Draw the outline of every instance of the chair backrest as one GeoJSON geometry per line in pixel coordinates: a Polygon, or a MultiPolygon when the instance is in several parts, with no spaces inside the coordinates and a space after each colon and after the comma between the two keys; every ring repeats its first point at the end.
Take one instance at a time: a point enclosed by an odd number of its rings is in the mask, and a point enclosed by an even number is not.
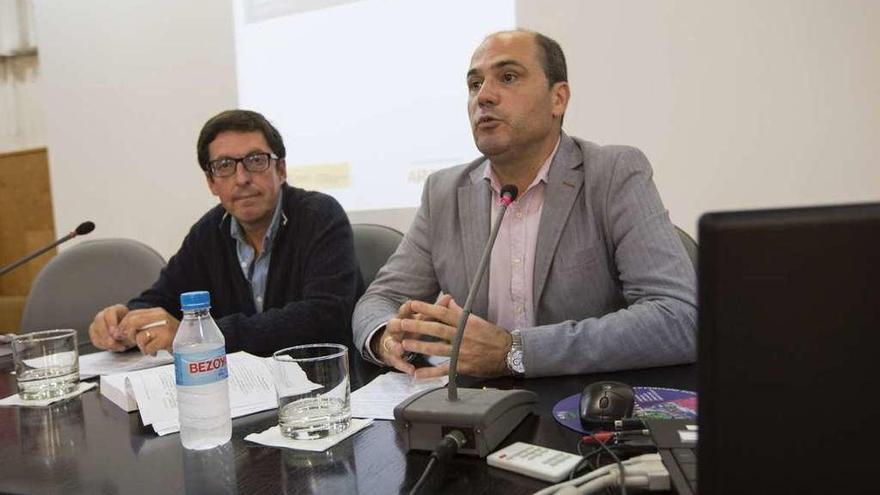
{"type": "Polygon", "coordinates": [[[682,243],[686,250],[688,255],[694,266],[695,270],[697,269],[698,255],[698,246],[696,242],[688,233],[676,226],[674,226],[679,236],[682,243]]]}
{"type": "Polygon", "coordinates": [[[361,223],[363,224],[352,224],[355,251],[363,279],[366,286],[370,285],[379,270],[396,250],[404,235],[398,230],[382,225],[361,223]]]}
{"type": "Polygon", "coordinates": [[[79,343],[89,342],[88,328],[99,310],[116,303],[124,303],[152,285],[166,263],[160,254],[145,244],[129,239],[101,239],[83,242],[73,247],[62,251],[41,270],[34,281],[27,299],[21,322],[21,332],[60,328],[77,329],[79,343]]]}

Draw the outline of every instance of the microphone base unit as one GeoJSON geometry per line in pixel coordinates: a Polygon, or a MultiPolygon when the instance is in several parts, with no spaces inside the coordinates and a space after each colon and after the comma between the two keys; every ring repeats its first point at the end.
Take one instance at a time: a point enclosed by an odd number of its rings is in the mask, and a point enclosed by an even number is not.
{"type": "Polygon", "coordinates": [[[530,413],[534,413],[538,398],[537,394],[524,390],[475,389],[468,388],[458,389],[458,400],[450,401],[445,387],[415,394],[394,408],[395,421],[402,426],[406,450],[433,451],[441,439],[451,431],[458,430],[465,436],[466,442],[457,452],[482,458],[491,453],[530,413]]]}

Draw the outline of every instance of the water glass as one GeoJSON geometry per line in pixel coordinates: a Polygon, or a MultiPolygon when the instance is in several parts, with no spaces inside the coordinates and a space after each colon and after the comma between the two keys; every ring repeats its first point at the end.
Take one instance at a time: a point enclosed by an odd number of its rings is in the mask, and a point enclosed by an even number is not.
{"type": "Polygon", "coordinates": [[[311,344],[291,347],[273,353],[272,369],[278,398],[279,427],[283,435],[296,440],[318,439],[345,431],[349,426],[351,417],[348,351],[346,346],[335,344],[311,344]]]}
{"type": "Polygon", "coordinates": [[[43,400],[59,397],[73,392],[77,387],[79,380],[77,337],[77,330],[49,330],[16,335],[12,341],[13,358],[19,394],[22,400],[43,400]]]}

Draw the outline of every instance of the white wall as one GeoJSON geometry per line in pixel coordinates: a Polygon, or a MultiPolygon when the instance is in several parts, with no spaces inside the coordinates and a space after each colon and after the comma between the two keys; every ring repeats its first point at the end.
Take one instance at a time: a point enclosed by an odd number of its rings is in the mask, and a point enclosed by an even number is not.
{"type": "MultiPolygon", "coordinates": [[[[874,145],[880,141],[880,33],[869,28],[880,24],[880,3],[869,0],[675,1],[517,0],[518,24],[545,32],[560,41],[567,54],[573,95],[565,130],[595,142],[632,144],[644,150],[654,164],[656,181],[675,222],[693,234],[699,213],[714,209],[880,200],[880,165],[874,145]]],[[[236,103],[232,2],[215,0],[37,1],[37,28],[44,86],[50,161],[57,229],[64,232],[86,218],[96,220],[95,237],[129,237],[148,242],[167,256],[174,252],[190,224],[213,203],[195,164],[195,137],[205,118],[236,103]]],[[[411,218],[411,209],[386,212],[352,212],[353,220],[387,223],[404,231],[411,218]]]]}
{"type": "Polygon", "coordinates": [[[88,237],[126,237],[142,240],[168,257],[177,249],[189,226],[215,202],[196,163],[195,141],[202,124],[213,114],[237,104],[232,10],[230,2],[211,0],[79,0],[75,1],[39,0],[35,4],[47,123],[48,146],[56,230],[66,232],[84,220],[93,220],[98,228],[88,237]]]}
{"type": "Polygon", "coordinates": [[[675,223],[694,234],[698,216],[706,210],[880,200],[880,163],[877,146],[880,141],[880,17],[880,2],[869,0],[827,1],[823,0],[713,1],[696,0],[646,1],[517,0],[519,25],[541,31],[558,40],[566,52],[573,95],[564,125],[568,132],[595,142],[629,144],[643,149],[654,164],[656,183],[675,223]]]}
{"type": "Polygon", "coordinates": [[[46,145],[44,113],[40,89],[40,67],[37,55],[27,55],[7,58],[0,56],[0,153],[9,152],[32,148],[42,147],[46,145]]]}

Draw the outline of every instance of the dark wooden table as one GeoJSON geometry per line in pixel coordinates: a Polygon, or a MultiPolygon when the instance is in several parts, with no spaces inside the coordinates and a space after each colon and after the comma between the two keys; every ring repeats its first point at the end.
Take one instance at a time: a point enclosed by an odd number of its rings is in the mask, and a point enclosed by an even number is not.
{"type": "MultiPolygon", "coordinates": [[[[177,433],[158,438],[151,428],[142,426],[137,412],[127,413],[99,394],[97,388],[77,398],[45,408],[0,408],[0,493],[128,494],[155,493],[255,494],[260,493],[382,494],[407,493],[427,464],[428,452],[405,453],[399,428],[391,421],[375,421],[370,427],[322,453],[262,447],[242,439],[250,433],[263,431],[276,423],[276,411],[267,411],[233,420],[233,438],[229,445],[206,453],[184,451],[177,433]]],[[[509,378],[470,383],[505,389],[522,387],[540,394],[538,415],[527,418],[501,445],[521,440],[575,453],[579,435],[559,425],[550,414],[556,401],[581,391],[586,384],[599,379],[615,379],[636,386],[662,386],[695,390],[696,366],[688,365],[604,374],[520,380],[509,378]]],[[[530,493],[545,487],[547,483],[487,466],[485,460],[460,456],[433,471],[422,493],[530,493]]],[[[353,389],[363,385],[383,371],[355,357],[352,364],[353,389]]],[[[0,398],[16,393],[10,358],[0,358],[0,398]]]]}

